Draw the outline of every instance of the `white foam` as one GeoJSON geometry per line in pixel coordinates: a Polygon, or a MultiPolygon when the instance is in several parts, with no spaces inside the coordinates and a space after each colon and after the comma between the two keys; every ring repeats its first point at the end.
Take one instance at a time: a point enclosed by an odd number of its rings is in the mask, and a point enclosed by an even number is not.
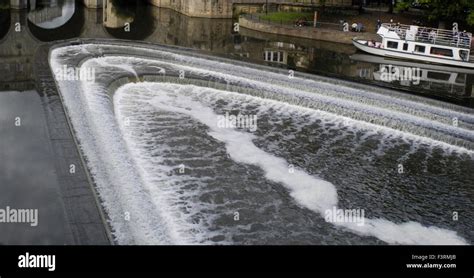
{"type": "MultiPolygon", "coordinates": [[[[423,125],[427,130],[431,128],[472,138],[472,131],[461,127],[456,128],[439,121],[457,117],[470,123],[473,119],[472,115],[446,107],[450,106],[427,100],[416,102],[400,94],[386,95],[300,78],[295,78],[300,82],[287,82],[282,75],[163,51],[141,49],[160,57],[163,61],[125,57],[105,57],[86,61],[83,66],[113,67],[138,77],[135,67],[157,67],[162,74],[168,69],[185,69],[202,76],[212,76],[262,90],[261,98],[250,96],[248,98],[276,106],[283,106],[282,102],[289,101],[294,105],[284,104],[287,109],[302,112],[317,113],[327,119],[331,118],[346,125],[352,125],[360,129],[371,130],[422,141],[473,155],[473,151],[430,138],[391,128],[342,116],[356,108],[362,113],[384,117],[388,119],[399,118],[416,125],[423,125]],[[316,107],[301,107],[311,102],[316,107]],[[278,100],[266,100],[267,96],[278,100]],[[318,111],[314,108],[327,111],[318,111]]],[[[138,158],[127,148],[132,142],[123,140],[120,125],[116,123],[112,103],[108,98],[105,87],[95,84],[82,84],[78,82],[58,82],[67,109],[104,203],[119,243],[153,244],[168,243],[192,243],[191,239],[182,233],[184,222],[176,222],[157,200],[161,201],[150,187],[145,173],[139,166],[138,158]],[[123,221],[124,212],[131,212],[131,222],[123,221]]],[[[264,170],[268,179],[283,184],[299,204],[318,213],[337,204],[337,193],[333,184],[296,169],[292,176],[286,174],[289,168],[286,161],[263,151],[253,144],[251,135],[233,130],[215,129],[210,122],[215,115],[211,109],[194,100],[169,92],[170,89],[191,88],[196,94],[205,89],[191,86],[145,84],[137,85],[130,84],[123,87],[118,91],[132,89],[146,91],[152,90],[168,92],[169,96],[158,95],[154,103],[159,108],[190,116],[206,124],[210,129],[210,135],[226,144],[227,151],[235,161],[259,166],[264,170]]],[[[467,242],[452,231],[432,227],[425,227],[415,222],[397,224],[384,219],[366,219],[366,226],[360,227],[342,223],[341,226],[360,234],[375,236],[389,243],[414,244],[463,244],[467,242]]],[[[88,45],[62,48],[53,51],[51,57],[51,68],[57,68],[68,63],[68,56],[92,53],[103,46],[88,45]]],[[[239,94],[213,90],[217,93],[235,97],[239,94]]],[[[124,76],[120,71],[114,71],[111,76],[124,76]]],[[[113,46],[126,52],[128,48],[113,46]]]]}
{"type": "MultiPolygon", "coordinates": [[[[169,151],[177,151],[166,146],[164,142],[160,144],[153,144],[158,134],[147,132],[148,125],[154,121],[153,111],[149,111],[147,90],[143,88],[137,88],[129,95],[121,87],[116,93],[114,97],[115,114],[130,154],[142,178],[143,185],[149,193],[149,197],[156,207],[155,211],[142,211],[141,214],[148,215],[158,213],[172,238],[174,244],[211,243],[207,240],[214,234],[201,224],[205,219],[200,218],[198,223],[192,217],[200,213],[204,205],[193,198],[199,191],[184,189],[191,179],[167,174],[175,168],[163,164],[164,157],[159,157],[169,151]]],[[[207,180],[200,178],[191,182],[198,187],[207,180]]],[[[179,158],[180,163],[193,158],[179,158]]],[[[204,209],[211,211],[212,207],[208,204],[204,209]]],[[[168,161],[174,158],[166,156],[168,161]]],[[[173,139],[187,139],[174,137],[173,139]]],[[[175,116],[174,120],[181,119],[175,116]]]]}
{"type": "MultiPolygon", "coordinates": [[[[159,110],[188,115],[209,127],[209,135],[218,140],[225,143],[227,151],[234,161],[258,166],[265,171],[265,178],[280,183],[290,190],[290,194],[300,205],[323,215],[327,209],[337,206],[337,193],[334,185],[317,177],[309,175],[303,171],[294,168],[294,173],[290,174],[288,164],[285,160],[263,151],[254,145],[251,134],[240,132],[234,129],[217,127],[218,117],[212,109],[189,97],[179,93],[180,90],[191,90],[198,94],[204,91],[216,91],[211,89],[193,86],[162,84],[152,84],[142,83],[125,85],[119,90],[134,90],[138,87],[145,88],[156,93],[156,97],[150,102],[159,110]]],[[[374,236],[388,243],[401,244],[467,244],[466,240],[456,234],[456,232],[435,227],[425,227],[416,222],[409,222],[397,224],[384,219],[365,219],[365,225],[361,226],[349,223],[340,223],[336,224],[360,234],[374,236]]],[[[231,93],[223,91],[219,94],[231,95],[231,93]]]]}
{"type": "MultiPolygon", "coordinates": [[[[461,118],[469,121],[474,120],[472,115],[451,110],[428,106],[421,102],[409,102],[403,99],[395,99],[385,96],[381,97],[371,92],[356,90],[347,87],[341,88],[332,84],[318,83],[301,78],[301,84],[308,84],[312,86],[303,86],[298,82],[294,81],[291,85],[277,79],[272,83],[267,80],[263,81],[258,78],[251,79],[245,71],[234,74],[216,71],[209,68],[198,68],[187,65],[176,65],[171,62],[150,60],[138,58],[113,57],[101,58],[99,64],[119,64],[124,67],[123,63],[130,63],[140,66],[154,63],[172,68],[176,71],[181,70],[203,76],[213,76],[218,77],[228,82],[234,82],[252,87],[261,93],[260,97],[286,102],[305,108],[316,109],[334,114],[337,118],[342,116],[349,120],[371,125],[376,128],[381,127],[387,132],[391,130],[396,133],[422,140],[428,141],[432,144],[474,155],[474,151],[470,149],[474,135],[474,131],[470,129],[470,122],[462,123],[461,118]],[[455,117],[461,121],[459,126],[453,126],[452,121],[455,117]],[[457,142],[465,143],[466,147],[456,145],[457,142]],[[462,138],[468,138],[466,142],[462,138]]],[[[268,73],[269,77],[276,74],[268,73]]],[[[131,71],[129,65],[127,71],[131,71]]]]}
{"type": "MultiPolygon", "coordinates": [[[[158,214],[148,214],[144,212],[159,211],[151,200],[131,157],[127,149],[122,136],[115,120],[111,101],[107,97],[104,88],[97,84],[87,83],[80,86],[70,81],[60,81],[58,84],[65,104],[77,136],[80,140],[80,145],[85,154],[88,165],[97,187],[101,198],[104,202],[107,214],[111,222],[115,239],[122,244],[161,244],[182,243],[179,238],[175,238],[164,223],[164,219],[158,214]]],[[[52,68],[60,66],[60,60],[52,59],[52,68]]]]}

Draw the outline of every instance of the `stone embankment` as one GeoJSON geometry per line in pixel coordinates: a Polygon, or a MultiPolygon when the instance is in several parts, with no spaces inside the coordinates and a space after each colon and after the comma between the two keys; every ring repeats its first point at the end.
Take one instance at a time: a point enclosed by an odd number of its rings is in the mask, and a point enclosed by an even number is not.
{"type": "Polygon", "coordinates": [[[377,40],[377,35],[373,33],[361,32],[346,32],[332,28],[325,28],[301,27],[289,25],[277,24],[266,21],[261,21],[256,17],[245,15],[239,17],[239,23],[240,27],[262,32],[280,35],[326,41],[339,43],[350,44],[352,43],[352,38],[357,37],[362,39],[373,40],[377,40]]]}

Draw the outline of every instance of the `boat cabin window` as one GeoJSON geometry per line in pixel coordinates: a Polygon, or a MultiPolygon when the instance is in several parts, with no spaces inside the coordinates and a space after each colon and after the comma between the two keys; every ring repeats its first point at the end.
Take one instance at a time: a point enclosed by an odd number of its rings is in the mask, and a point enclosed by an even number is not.
{"type": "Polygon", "coordinates": [[[449,57],[453,57],[453,53],[452,49],[448,49],[435,47],[431,47],[430,52],[430,54],[437,55],[439,55],[449,57]]]}
{"type": "Polygon", "coordinates": [[[403,46],[403,50],[406,51],[408,50],[408,43],[404,43],[403,46]]]}
{"type": "Polygon", "coordinates": [[[392,41],[387,41],[387,48],[397,49],[398,47],[398,42],[392,41]]]}
{"type": "Polygon", "coordinates": [[[421,45],[415,45],[415,52],[424,53],[425,53],[425,46],[421,45]]]}
{"type": "Polygon", "coordinates": [[[464,61],[468,61],[469,59],[469,54],[467,50],[460,50],[459,53],[460,58],[464,61]]]}

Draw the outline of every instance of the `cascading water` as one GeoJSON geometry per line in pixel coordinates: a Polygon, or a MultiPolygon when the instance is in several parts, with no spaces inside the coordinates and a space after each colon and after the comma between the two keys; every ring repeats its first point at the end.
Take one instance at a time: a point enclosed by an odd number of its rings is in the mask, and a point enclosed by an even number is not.
{"type": "Polygon", "coordinates": [[[111,45],[82,45],[57,48],[51,53],[51,66],[54,71],[65,66],[96,69],[95,82],[57,80],[63,100],[110,220],[117,242],[124,244],[200,244],[204,243],[291,244],[467,244],[474,240],[472,192],[474,157],[474,116],[469,109],[384,90],[377,92],[367,87],[348,87],[347,83],[307,76],[292,76],[222,60],[214,61],[185,52],[167,49],[134,49],[111,45]],[[254,130],[218,126],[221,115],[239,114],[256,116],[258,128],[254,130]],[[325,214],[333,209],[364,209],[363,223],[325,222],[325,214]],[[456,222],[452,218],[452,212],[460,212],[462,216],[456,222]]]}

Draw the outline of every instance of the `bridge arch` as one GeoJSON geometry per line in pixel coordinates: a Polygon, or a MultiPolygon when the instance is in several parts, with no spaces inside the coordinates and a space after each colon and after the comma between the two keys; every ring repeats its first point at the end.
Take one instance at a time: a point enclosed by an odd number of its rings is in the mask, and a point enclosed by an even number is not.
{"type": "Polygon", "coordinates": [[[52,0],[45,4],[37,4],[37,0],[31,0],[28,15],[28,20],[33,24],[41,28],[46,29],[54,29],[59,27],[63,25],[69,21],[73,16],[75,12],[76,8],[75,0],[52,0]]]}
{"type": "Polygon", "coordinates": [[[65,0],[61,1],[50,1],[58,3],[44,7],[35,7],[28,12],[28,28],[33,35],[35,37],[41,41],[50,41],[67,39],[79,37],[85,21],[84,18],[84,12],[82,8],[77,8],[78,2],[74,0],[65,0]]]}

